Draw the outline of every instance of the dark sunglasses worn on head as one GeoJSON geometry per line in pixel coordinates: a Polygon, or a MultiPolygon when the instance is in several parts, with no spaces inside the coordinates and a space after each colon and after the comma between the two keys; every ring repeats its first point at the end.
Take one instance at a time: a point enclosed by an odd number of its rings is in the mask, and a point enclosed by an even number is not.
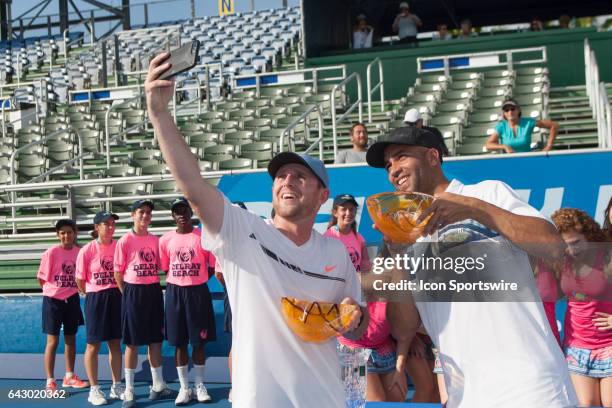
{"type": "Polygon", "coordinates": [[[516,109],[514,106],[507,106],[503,108],[504,113],[505,112],[517,110],[516,109]]]}

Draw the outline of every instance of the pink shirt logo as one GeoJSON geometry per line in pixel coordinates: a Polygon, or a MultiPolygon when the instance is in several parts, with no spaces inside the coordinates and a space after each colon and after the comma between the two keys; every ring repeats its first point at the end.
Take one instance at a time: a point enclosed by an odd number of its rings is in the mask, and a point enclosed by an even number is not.
{"type": "Polygon", "coordinates": [[[140,249],[139,254],[141,261],[149,263],[151,263],[155,261],[155,254],[153,250],[149,247],[144,247],[140,249]]]}
{"type": "Polygon", "coordinates": [[[113,272],[113,265],[114,267],[113,260],[113,256],[105,256],[100,259],[100,266],[102,270],[108,273],[109,272],[113,272]]]}
{"type": "Polygon", "coordinates": [[[176,252],[176,258],[182,262],[186,262],[184,263],[190,262],[194,257],[195,259],[195,251],[191,248],[186,247],[182,247],[177,251],[176,252]]]}
{"type": "Polygon", "coordinates": [[[62,275],[55,275],[54,279],[57,287],[62,288],[76,288],[75,274],[76,268],[75,262],[68,260],[64,260],[61,265],[62,275]]]}

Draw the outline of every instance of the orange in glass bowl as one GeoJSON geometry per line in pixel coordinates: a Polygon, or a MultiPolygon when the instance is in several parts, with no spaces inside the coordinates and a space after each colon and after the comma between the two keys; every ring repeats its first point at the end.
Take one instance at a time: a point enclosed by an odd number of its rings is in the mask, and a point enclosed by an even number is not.
{"type": "Polygon", "coordinates": [[[366,203],[370,216],[380,231],[394,243],[405,244],[412,244],[420,237],[424,228],[431,217],[431,215],[417,225],[416,221],[421,214],[433,202],[434,197],[426,194],[410,192],[384,192],[368,197],[366,203]]]}
{"type": "Polygon", "coordinates": [[[327,302],[317,301],[300,300],[292,297],[283,297],[281,300],[281,310],[285,320],[290,329],[301,339],[308,342],[322,343],[330,339],[331,337],[340,335],[351,324],[351,317],[354,311],[358,310],[358,306],[347,304],[339,304],[327,302]]]}

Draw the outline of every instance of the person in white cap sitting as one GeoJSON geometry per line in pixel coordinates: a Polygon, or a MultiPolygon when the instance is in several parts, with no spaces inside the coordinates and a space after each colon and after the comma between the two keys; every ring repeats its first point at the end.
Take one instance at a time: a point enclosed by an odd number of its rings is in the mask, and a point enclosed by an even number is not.
{"type": "Polygon", "coordinates": [[[373,29],[368,23],[365,14],[361,14],[357,16],[356,23],[353,33],[353,49],[372,48],[373,29]]]}
{"type": "Polygon", "coordinates": [[[420,129],[426,130],[430,132],[437,138],[439,143],[441,147],[441,151],[443,156],[448,156],[449,152],[447,147],[444,141],[443,136],[440,131],[436,127],[423,126],[423,120],[418,110],[414,108],[412,108],[405,113],[404,122],[407,126],[414,126],[420,129]]]}
{"type": "Polygon", "coordinates": [[[418,27],[422,27],[422,22],[419,17],[411,13],[409,5],[407,2],[401,2],[399,6],[400,12],[396,17],[393,23],[392,28],[394,32],[397,32],[400,39],[400,43],[411,43],[416,42],[418,27]]]}

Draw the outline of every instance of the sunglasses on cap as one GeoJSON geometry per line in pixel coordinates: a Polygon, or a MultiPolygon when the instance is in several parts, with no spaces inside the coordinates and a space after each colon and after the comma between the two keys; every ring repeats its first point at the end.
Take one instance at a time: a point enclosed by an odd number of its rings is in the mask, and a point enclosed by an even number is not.
{"type": "Polygon", "coordinates": [[[512,111],[516,110],[516,107],[512,106],[506,106],[502,108],[504,112],[512,111]]]}

